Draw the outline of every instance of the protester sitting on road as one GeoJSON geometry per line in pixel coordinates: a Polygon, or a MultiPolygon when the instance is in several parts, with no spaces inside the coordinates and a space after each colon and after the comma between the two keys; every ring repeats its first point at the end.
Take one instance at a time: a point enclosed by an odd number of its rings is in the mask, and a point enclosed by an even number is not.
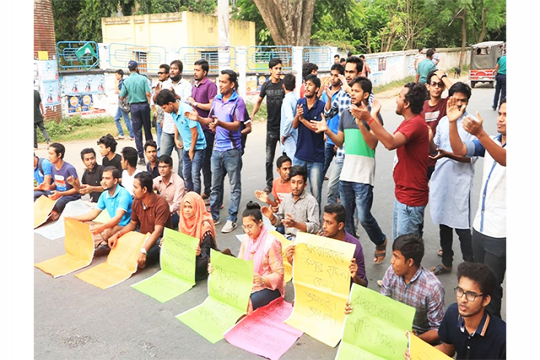
{"type": "Polygon", "coordinates": [[[159,176],[153,180],[153,190],[157,192],[161,196],[165,198],[170,207],[172,225],[174,229],[178,228],[180,212],[179,214],[182,199],[185,194],[185,184],[183,179],[177,174],[173,172],[173,160],[171,156],[167,155],[161,155],[158,160],[159,176]]]}
{"type": "Polygon", "coordinates": [[[290,194],[292,190],[290,183],[290,178],[289,176],[292,162],[290,158],[286,155],[281,155],[276,161],[277,171],[280,177],[273,180],[272,191],[272,195],[274,196],[274,200],[271,199],[268,193],[264,191],[256,190],[255,193],[257,199],[273,207],[278,207],[283,200],[286,194],[290,194]]]}
{"type": "Polygon", "coordinates": [[[117,142],[111,134],[108,134],[101,137],[97,142],[97,144],[100,148],[99,150],[102,157],[103,157],[102,164],[104,167],[111,166],[115,166],[122,174],[122,166],[121,161],[122,159],[120,155],[115,153],[117,144],[117,142]]]}
{"type": "MultiPolygon", "coordinates": [[[[424,241],[416,234],[400,235],[393,243],[393,252],[391,260],[391,265],[386,272],[382,281],[381,294],[410,306],[416,309],[413,325],[413,332],[421,339],[431,344],[437,344],[439,340],[438,330],[444,316],[444,287],[435,275],[420,265],[424,254],[424,241]]],[[[345,310],[347,314],[352,312],[352,308],[348,302],[345,310]]]]}
{"type": "Polygon", "coordinates": [[[96,163],[96,154],[93,148],[86,148],[81,151],[81,158],[86,168],[81,179],[81,185],[78,190],[81,195],[89,194],[91,203],[97,203],[101,195],[104,190],[101,184],[104,167],[96,163]]]}
{"type": "Polygon", "coordinates": [[[51,184],[53,184],[51,173],[51,164],[49,160],[45,158],[39,158],[34,152],[34,181],[35,179],[34,188],[34,201],[36,201],[40,196],[45,195],[49,195],[51,191],[49,191],[51,184]]]}
{"type": "Polygon", "coordinates": [[[160,251],[159,247],[160,239],[163,235],[164,227],[172,228],[170,211],[166,200],[153,192],[152,187],[153,186],[152,175],[146,170],[135,175],[133,186],[134,199],[132,207],[132,211],[131,222],[122,229],[110,237],[108,241],[111,250],[115,247],[118,240],[121,236],[131,231],[135,231],[139,226],[139,232],[143,234],[149,234],[144,243],[137,260],[138,268],[144,268],[146,265],[159,259],[160,251]]]}
{"type": "Polygon", "coordinates": [[[296,165],[291,168],[290,173],[291,193],[285,195],[276,214],[267,206],[263,206],[261,210],[264,215],[271,221],[272,225],[277,227],[282,223],[285,227],[285,236],[290,239],[294,238],[298,230],[315,234],[319,228],[319,204],[313,195],[305,190],[307,183],[307,170],[305,166],[296,165]]]}
{"type": "Polygon", "coordinates": [[[102,179],[102,185],[103,191],[100,196],[96,207],[85,214],[71,218],[79,221],[91,221],[97,218],[103,210],[107,210],[110,220],[102,224],[92,222],[90,230],[94,236],[95,249],[109,252],[108,240],[111,236],[119,231],[130,222],[131,218],[132,206],[133,199],[127,190],[119,184],[120,176],[120,172],[113,166],[108,166],[103,170],[102,179]]]}
{"type": "Polygon", "coordinates": [[[179,231],[195,238],[199,239],[199,243],[196,248],[196,267],[195,280],[201,280],[207,278],[208,274],[207,270],[211,249],[217,250],[215,226],[211,215],[206,209],[203,198],[198,193],[191,191],[186,194],[182,199],[180,205],[180,216],[179,231]]]}
{"type": "Polygon", "coordinates": [[[137,151],[135,148],[127,146],[122,149],[122,163],[121,161],[123,171],[122,172],[122,186],[126,188],[133,197],[133,184],[135,175],[141,172],[137,167],[137,151]]]}
{"type": "MultiPolygon", "coordinates": [[[[367,287],[368,282],[366,274],[363,250],[359,240],[345,231],[345,224],[346,214],[344,206],[338,203],[333,203],[328,205],[324,209],[322,231],[320,235],[337,240],[342,241],[356,245],[354,256],[349,267],[351,278],[351,285],[353,282],[362,286],[367,287]]],[[[295,245],[290,245],[286,250],[287,261],[292,265],[295,251],[295,245]]]]}

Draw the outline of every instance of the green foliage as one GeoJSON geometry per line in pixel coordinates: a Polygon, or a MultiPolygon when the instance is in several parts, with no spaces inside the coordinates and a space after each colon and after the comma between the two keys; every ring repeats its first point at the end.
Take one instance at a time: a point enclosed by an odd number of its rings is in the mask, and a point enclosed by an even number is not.
{"type": "Polygon", "coordinates": [[[231,10],[232,19],[238,20],[251,21],[255,23],[256,44],[262,46],[271,46],[275,44],[260,14],[258,9],[254,3],[250,0],[236,0],[236,7],[231,10]]]}
{"type": "MultiPolygon", "coordinates": [[[[60,122],[56,123],[55,121],[46,121],[45,126],[53,142],[58,141],[66,141],[98,138],[106,133],[117,134],[113,116],[95,117],[90,117],[72,116],[63,118],[60,122]]],[[[41,132],[37,130],[38,142],[44,142],[45,140],[41,132]]]]}

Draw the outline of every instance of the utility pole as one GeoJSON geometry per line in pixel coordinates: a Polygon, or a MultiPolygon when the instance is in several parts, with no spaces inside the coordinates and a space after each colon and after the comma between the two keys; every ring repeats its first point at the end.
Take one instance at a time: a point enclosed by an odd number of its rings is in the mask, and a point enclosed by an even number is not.
{"type": "Polygon", "coordinates": [[[230,44],[229,37],[229,0],[218,0],[218,48],[219,46],[218,54],[218,58],[219,70],[221,71],[226,69],[230,69],[230,57],[229,48],[230,44]]]}

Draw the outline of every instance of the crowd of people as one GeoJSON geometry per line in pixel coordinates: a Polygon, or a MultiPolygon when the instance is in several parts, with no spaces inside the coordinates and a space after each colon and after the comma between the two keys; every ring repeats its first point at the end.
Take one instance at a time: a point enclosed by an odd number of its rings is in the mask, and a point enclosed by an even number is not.
{"type": "MultiPolygon", "coordinates": [[[[322,86],[315,64],[305,64],[300,99],[295,96],[295,75],[282,73],[282,60],[274,58],[269,61],[270,78],[263,86],[250,115],[238,90],[237,74],[230,69],[219,72],[218,86],[208,78],[209,63],[202,59],[195,62],[194,85],[182,77],[183,63],[178,60],[160,66],[159,81],[152,90],[146,78],[138,73],[138,63],[129,62],[130,76],[119,85],[119,100],[128,99],[131,114],[130,137],[133,130],[136,148],[127,146],[116,154],[117,140],[123,137],[120,125],[117,139],[109,133],[97,141],[103,162],[98,166],[94,149],[82,149],[81,157],[86,169],[80,181],[74,166],[63,160],[67,149],[60,143],[49,144],[48,159],[34,158],[34,199],[45,195],[56,201],[51,218],[56,221],[67,203],[88,194],[96,208],[74,219],[91,223],[97,251],[106,254],[126,232],[133,231],[150,234],[139,254],[138,264],[141,268],[158,259],[164,227],[175,229],[201,240],[196,249],[196,279],[203,279],[211,272],[210,249],[218,249],[216,226],[221,223],[220,210],[224,201],[224,178],[228,175],[230,187],[228,216],[220,232],[229,233],[236,229],[242,192],[241,169],[247,134],[264,98],[267,102],[265,186],[253,195],[263,206],[250,201],[242,214],[242,226],[246,235],[237,257],[254,261],[254,279],[249,311],[254,310],[285,294],[283,262],[294,263],[295,246],[289,246],[282,257],[282,245],[263,223],[263,216],[288,239],[294,240],[299,230],[354,244],[356,249],[350,264],[351,283],[367,286],[365,258],[356,227],[356,218],[374,244],[373,263],[381,265],[391,242],[391,264],[380,283],[381,293],[416,309],[413,332],[448,355],[471,359],[506,359],[506,324],[501,318],[502,285],[506,269],[506,99],[502,99],[498,109],[497,136],[489,136],[483,129],[481,115],[473,116],[466,111],[471,94],[470,86],[461,82],[452,83],[443,70],[419,62],[417,82],[404,84],[396,101],[396,113],[404,119],[393,134],[385,129],[379,101],[374,97],[369,68],[363,57],[349,56],[343,65],[338,57],[331,67],[329,84],[322,86]],[[395,150],[393,176],[395,184],[392,232],[384,232],[371,212],[376,162],[375,152],[379,141],[387,150],[395,150]],[[432,221],[439,226],[441,264],[428,270],[420,264],[424,254],[423,234],[425,209],[429,201],[432,221]],[[452,236],[454,229],[458,236],[464,262],[458,266],[458,286],[454,289],[457,303],[445,308],[444,299],[445,290],[437,276],[451,271],[453,266],[452,236]],[[471,192],[477,156],[485,156],[481,195],[477,214],[470,224],[471,192]],[[151,132],[151,111],[155,112],[158,142],[153,141],[151,132]],[[326,172],[334,162],[328,178],[328,196],[323,200],[322,187],[326,172]],[[104,209],[111,218],[103,224],[93,222],[104,209]],[[179,173],[173,171],[172,149],[177,152],[179,173]],[[281,150],[274,164],[278,141],[281,150]],[[146,165],[146,171],[140,171],[136,165],[146,165]],[[279,176],[274,180],[274,165],[279,176]],[[441,98],[447,88],[449,97],[441,98]],[[142,128],[146,138],[143,145],[142,128]]],[[[433,52],[430,48],[427,60],[432,61],[433,52]]],[[[117,126],[123,110],[119,107],[117,126]]],[[[355,311],[348,304],[346,312],[355,311]]]]}

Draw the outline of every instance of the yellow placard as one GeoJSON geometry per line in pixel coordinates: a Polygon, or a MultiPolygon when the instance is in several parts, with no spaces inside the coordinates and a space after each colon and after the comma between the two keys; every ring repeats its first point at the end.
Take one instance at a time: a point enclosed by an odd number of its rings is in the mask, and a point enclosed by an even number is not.
{"type": "Polygon", "coordinates": [[[66,253],[62,255],[34,265],[34,266],[51,275],[55,278],[65,275],[89,265],[93,259],[94,251],[94,243],[89,225],[72,219],[64,219],[65,233],[65,240],[64,244],[66,253]]]}
{"type": "Polygon", "coordinates": [[[295,300],[293,312],[285,322],[289,325],[332,347],[336,346],[341,338],[345,316],[344,309],[349,296],[351,280],[349,268],[355,249],[355,245],[346,242],[304,233],[298,231],[293,266],[293,282],[295,289],[295,300]]]}
{"type": "Polygon", "coordinates": [[[49,60],[49,58],[48,51],[38,51],[38,60],[49,60]]]}
{"type": "Polygon", "coordinates": [[[92,221],[99,223],[104,224],[108,222],[111,218],[106,208],[92,221]]]}
{"type": "Polygon", "coordinates": [[[453,360],[445,354],[411,333],[410,336],[410,350],[411,360],[453,360]]]}
{"type": "Polygon", "coordinates": [[[276,231],[270,231],[270,234],[274,235],[282,244],[282,251],[284,270],[284,279],[285,283],[289,282],[292,278],[292,265],[287,261],[286,250],[288,246],[294,245],[294,242],[287,239],[280,233],[276,231]]]}
{"type": "Polygon", "coordinates": [[[56,201],[51,199],[45,195],[41,195],[34,203],[34,229],[46,222],[49,216],[55,205],[56,201]]]}
{"type": "Polygon", "coordinates": [[[115,247],[111,251],[107,258],[106,262],[76,275],[80,279],[102,289],[106,289],[126,280],[137,270],[137,260],[142,246],[146,238],[149,234],[143,234],[132,231],[119,238],[115,247]]]}

